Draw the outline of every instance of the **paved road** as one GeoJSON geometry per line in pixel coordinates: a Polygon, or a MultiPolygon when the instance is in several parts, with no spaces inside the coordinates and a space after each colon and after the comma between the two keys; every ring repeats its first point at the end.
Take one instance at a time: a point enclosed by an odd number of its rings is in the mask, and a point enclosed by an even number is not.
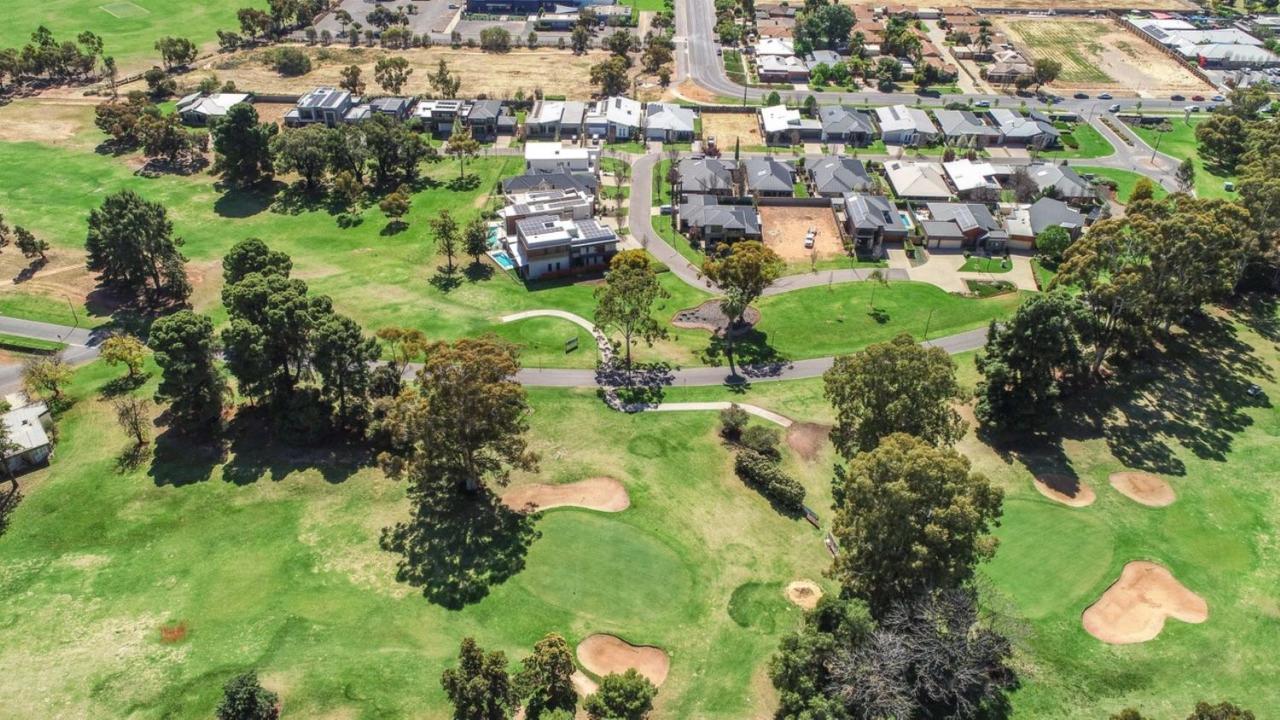
{"type": "MultiPolygon", "coordinates": [[[[715,32],[714,0],[676,0],[677,78],[690,80],[704,89],[723,97],[726,102],[744,99],[757,100],[766,96],[773,89],[745,87],[729,80],[724,70],[722,59],[716,52],[718,45],[715,32]]],[[[1143,110],[1182,112],[1183,108],[1197,103],[1158,98],[1117,97],[1109,100],[1067,98],[1053,107],[1085,114],[1106,112],[1110,105],[1118,103],[1123,111],[1133,109],[1140,104],[1143,110]]],[[[783,97],[799,102],[807,95],[813,95],[819,102],[860,103],[865,101],[883,105],[900,103],[913,104],[922,98],[910,93],[780,91],[783,97]]],[[[1024,98],[1006,95],[962,94],[954,95],[950,94],[924,100],[935,103],[981,101],[1021,102],[1024,98]]],[[[1030,105],[1035,103],[1034,98],[1025,98],[1030,105]]]]}
{"type": "MultiPolygon", "coordinates": [[[[64,343],[68,346],[63,355],[64,359],[73,364],[85,363],[95,359],[99,353],[98,346],[102,339],[99,333],[81,328],[70,327],[15,318],[0,316],[0,333],[30,338],[64,343]]],[[[11,391],[21,386],[21,364],[0,365],[0,390],[11,391]]]]}

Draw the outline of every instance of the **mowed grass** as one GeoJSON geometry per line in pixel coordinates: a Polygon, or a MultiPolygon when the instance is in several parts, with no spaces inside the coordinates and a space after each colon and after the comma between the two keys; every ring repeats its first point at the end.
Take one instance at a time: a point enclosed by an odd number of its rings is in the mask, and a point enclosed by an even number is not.
{"type": "Polygon", "coordinates": [[[1070,130],[1064,132],[1064,148],[1038,153],[1043,157],[1068,158],[1078,158],[1082,159],[1104,157],[1114,154],[1115,150],[1108,140],[1091,125],[1086,122],[1078,122],[1073,125],[1070,130]],[[1074,140],[1076,147],[1069,147],[1066,141],[1068,137],[1074,140]]]}
{"type": "Polygon", "coordinates": [[[5,4],[5,22],[0,25],[0,47],[19,47],[28,42],[31,34],[40,25],[47,26],[60,41],[74,41],[77,34],[86,30],[94,32],[103,38],[106,55],[115,57],[123,70],[142,69],[160,60],[153,47],[157,39],[167,35],[185,37],[200,45],[216,41],[216,29],[239,32],[236,10],[245,7],[266,8],[266,2],[258,0],[201,0],[197,2],[178,0],[11,0],[5,4]]]}
{"type": "Polygon", "coordinates": [[[1059,79],[1067,83],[1110,83],[1115,81],[1098,67],[1097,59],[1101,54],[1102,50],[1098,39],[1107,34],[1109,29],[1104,23],[1055,19],[1051,22],[1032,20],[1009,21],[1008,25],[1028,46],[1035,58],[1047,58],[1059,61],[1063,67],[1059,79]]]}
{"type": "Polygon", "coordinates": [[[1154,148],[1158,145],[1159,152],[1181,160],[1191,157],[1196,169],[1195,190],[1197,197],[1235,199],[1239,194],[1224,189],[1224,183],[1235,180],[1234,175],[1226,174],[1206,164],[1199,154],[1195,133],[1196,126],[1203,121],[1197,117],[1188,121],[1181,118],[1169,118],[1170,131],[1162,132],[1154,127],[1142,126],[1130,126],[1131,129],[1149,145],[1154,148]]]}
{"type": "MultiPolygon", "coordinates": [[[[798,614],[769,609],[770,621],[741,623],[730,616],[731,601],[740,586],[781,585],[799,578],[821,580],[828,558],[819,533],[802,520],[785,519],[733,476],[731,456],[716,437],[716,413],[616,414],[588,391],[534,390],[531,438],[542,468],[515,481],[566,482],[603,474],[625,483],[633,505],[617,515],[561,508],[544,514],[521,570],[479,602],[456,611],[442,609],[394,579],[395,557],[378,549],[379,529],[407,515],[402,485],[344,456],[271,446],[268,457],[235,442],[226,460],[200,462],[201,453],[178,450],[151,468],[117,473],[115,456],[128,444],[97,391],[119,372],[98,363],[79,371],[72,392],[77,404],[60,418],[60,441],[52,466],[20,480],[24,495],[0,541],[0,658],[8,668],[0,684],[7,714],[29,717],[205,718],[213,711],[222,681],[245,668],[257,668],[267,685],[281,693],[287,714],[302,717],[449,717],[438,675],[455,660],[459,640],[466,635],[517,660],[546,632],[563,632],[572,644],[597,631],[660,646],[672,654],[672,673],[660,691],[658,717],[738,718],[757,715],[770,701],[759,679],[780,635],[798,621],[798,614]],[[185,638],[169,645],[161,641],[161,627],[185,627],[185,638]]],[[[787,453],[786,461],[808,487],[818,507],[829,505],[827,463],[801,461],[787,453]]]]}
{"type": "MultiPolygon", "coordinates": [[[[1134,172],[1112,168],[1077,166],[1078,171],[1110,180],[1116,183],[1115,200],[1122,204],[1127,204],[1138,181],[1144,176],[1134,172]]],[[[1156,199],[1162,198],[1168,195],[1168,190],[1158,183],[1153,183],[1153,194],[1156,199]]]]}

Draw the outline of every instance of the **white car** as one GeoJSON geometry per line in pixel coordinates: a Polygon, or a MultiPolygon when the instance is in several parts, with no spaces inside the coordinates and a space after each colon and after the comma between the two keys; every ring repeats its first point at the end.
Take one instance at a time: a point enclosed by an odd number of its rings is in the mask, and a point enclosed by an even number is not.
{"type": "Polygon", "coordinates": [[[804,242],[805,249],[813,249],[815,245],[817,230],[811,227],[807,232],[804,242]]]}

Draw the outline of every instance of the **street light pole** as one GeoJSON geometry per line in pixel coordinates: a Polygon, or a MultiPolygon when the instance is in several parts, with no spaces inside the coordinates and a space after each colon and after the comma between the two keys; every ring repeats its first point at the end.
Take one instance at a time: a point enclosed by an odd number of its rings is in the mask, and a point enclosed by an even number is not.
{"type": "Polygon", "coordinates": [[[927,342],[931,323],[932,317],[936,309],[931,309],[927,319],[926,327],[924,333],[924,341],[927,342]]]}

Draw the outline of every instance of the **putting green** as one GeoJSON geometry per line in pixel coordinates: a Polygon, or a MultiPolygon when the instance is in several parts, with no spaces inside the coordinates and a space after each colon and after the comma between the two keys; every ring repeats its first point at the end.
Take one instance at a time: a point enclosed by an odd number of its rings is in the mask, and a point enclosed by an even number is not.
{"type": "Polygon", "coordinates": [[[1001,525],[996,534],[1002,541],[994,559],[985,566],[984,572],[1013,599],[1018,608],[1029,618],[1044,618],[1053,614],[1078,613],[1088,593],[1103,581],[1109,570],[1115,543],[1112,530],[1095,515],[1079,510],[1053,504],[1046,500],[1006,499],[1001,525]]]}
{"type": "Polygon", "coordinates": [[[570,611],[580,618],[622,626],[679,621],[687,617],[692,598],[693,573],[677,553],[652,534],[621,519],[573,510],[559,510],[543,517],[537,525],[542,537],[530,548],[525,571],[514,581],[547,604],[570,611]]]}

